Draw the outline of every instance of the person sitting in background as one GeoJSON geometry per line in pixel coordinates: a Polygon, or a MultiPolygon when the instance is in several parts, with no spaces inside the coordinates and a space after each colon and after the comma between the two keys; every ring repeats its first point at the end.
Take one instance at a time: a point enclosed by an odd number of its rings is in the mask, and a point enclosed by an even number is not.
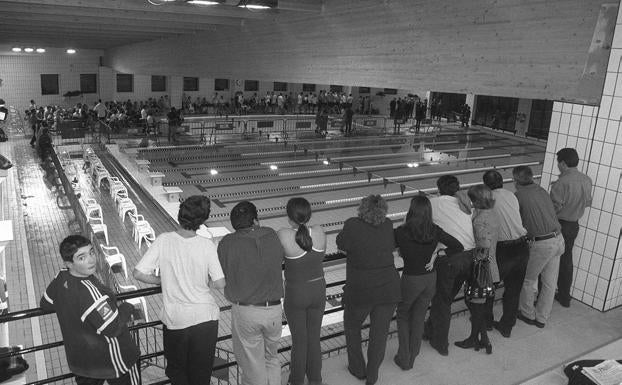
{"type": "Polygon", "coordinates": [[[503,297],[503,313],[499,321],[494,321],[491,314],[488,323],[498,330],[503,337],[509,338],[516,321],[519,304],[520,293],[525,278],[525,274],[529,257],[529,247],[526,236],[527,232],[523,225],[520,214],[519,203],[514,193],[503,188],[503,177],[497,170],[488,170],[483,177],[483,181],[486,186],[491,189],[495,203],[492,209],[497,214],[499,235],[496,250],[496,259],[500,277],[504,284],[503,297]]]}
{"type": "MultiPolygon", "coordinates": [[[[468,195],[471,200],[474,210],[472,218],[473,228],[476,247],[484,252],[473,255],[477,258],[488,258],[493,282],[499,282],[499,274],[496,262],[496,249],[499,225],[496,213],[492,209],[495,204],[491,190],[486,185],[477,185],[469,188],[468,195]]],[[[487,334],[487,322],[492,316],[492,309],[494,298],[464,298],[471,313],[471,332],[469,337],[462,341],[455,342],[456,346],[466,349],[475,348],[476,351],[484,347],[487,354],[492,354],[492,346],[487,334]]]]}
{"type": "Polygon", "coordinates": [[[394,358],[394,362],[403,370],[408,370],[412,368],[416,357],[419,353],[424,326],[425,315],[436,290],[436,272],[434,264],[437,255],[436,251],[440,242],[448,248],[444,252],[450,255],[463,250],[462,244],[455,238],[433,223],[432,207],[428,198],[424,195],[412,197],[404,225],[395,229],[395,238],[400,254],[404,261],[404,267],[401,279],[401,291],[402,299],[397,308],[397,322],[399,346],[397,354],[394,358]]]}
{"type": "Polygon", "coordinates": [[[346,281],[343,292],[344,318],[344,331],[346,339],[349,372],[358,379],[366,379],[366,384],[375,384],[378,379],[378,371],[384,357],[390,322],[397,305],[401,298],[400,278],[394,264],[395,241],[392,222],[386,217],[388,206],[385,200],[379,195],[370,195],[362,200],[358,208],[358,216],[346,220],[342,229],[336,239],[338,249],[346,254],[346,281]],[[369,315],[370,319],[369,343],[367,351],[367,365],[363,356],[361,342],[361,328],[364,321],[369,315]]]}
{"type": "Polygon", "coordinates": [[[218,334],[219,307],[210,288],[221,289],[225,287],[224,275],[218,259],[216,246],[212,240],[197,235],[196,231],[210,216],[210,200],[203,196],[191,196],[184,200],[179,207],[178,218],[181,228],[174,232],[160,234],[135,267],[133,274],[138,281],[162,286],[163,307],[161,317],[164,326],[163,333],[164,354],[167,361],[165,372],[173,384],[201,385],[210,383],[218,334]]]}
{"type": "Polygon", "coordinates": [[[527,235],[530,240],[530,254],[525,277],[520,297],[520,310],[517,317],[527,324],[543,328],[550,315],[554,299],[555,287],[558,278],[560,257],[564,251],[564,241],[561,231],[561,226],[556,216],[554,205],[547,191],[533,182],[533,172],[529,166],[518,166],[513,169],[513,175],[516,187],[516,194],[519,204],[521,217],[527,231],[527,235]],[[539,280],[542,286],[537,295],[539,280]],[[534,309],[536,299],[537,303],[534,309]]]}
{"type": "Polygon", "coordinates": [[[286,208],[289,223],[291,227],[279,229],[278,235],[286,255],[284,265],[285,287],[284,308],[292,338],[292,346],[289,383],[293,385],[302,385],[306,374],[309,385],[320,385],[322,381],[321,371],[322,367],[322,355],[320,343],[321,326],[326,302],[326,283],[324,277],[323,263],[326,245],[326,237],[321,225],[307,226],[311,216],[311,206],[305,198],[293,198],[288,201],[286,208]]]}

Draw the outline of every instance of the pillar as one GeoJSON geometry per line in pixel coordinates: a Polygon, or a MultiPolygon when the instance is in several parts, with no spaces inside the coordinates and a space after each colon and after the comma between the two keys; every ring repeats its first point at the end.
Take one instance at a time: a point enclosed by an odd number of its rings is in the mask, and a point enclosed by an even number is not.
{"type": "Polygon", "coordinates": [[[470,94],[466,94],[466,98],[465,103],[470,107],[471,113],[470,118],[468,124],[472,126],[472,122],[475,115],[476,103],[476,97],[478,97],[474,94],[468,93],[470,94]]]}
{"type": "Polygon", "coordinates": [[[619,14],[600,104],[594,106],[560,102],[554,102],[541,182],[543,188],[550,189],[551,181],[556,180],[558,173],[555,152],[564,147],[575,147],[580,157],[579,169],[591,177],[594,185],[592,207],[588,208],[579,222],[580,230],[573,249],[574,278],[571,293],[573,298],[599,310],[606,311],[622,304],[622,247],[620,243],[622,223],[622,134],[621,126],[622,112],[622,87],[616,84],[622,81],[622,20],[619,14]]]}

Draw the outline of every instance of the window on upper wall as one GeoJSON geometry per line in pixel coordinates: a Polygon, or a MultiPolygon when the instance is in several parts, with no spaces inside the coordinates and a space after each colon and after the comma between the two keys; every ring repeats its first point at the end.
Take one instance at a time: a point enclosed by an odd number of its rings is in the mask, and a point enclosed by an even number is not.
{"type": "Polygon", "coordinates": [[[183,80],[183,91],[199,91],[199,78],[197,77],[184,77],[183,80]]]}
{"type": "Polygon", "coordinates": [[[259,87],[259,82],[255,80],[245,80],[244,85],[244,91],[258,91],[259,87]]]}
{"type": "Polygon", "coordinates": [[[152,75],[151,78],[151,91],[154,92],[165,92],[166,90],[166,76],[156,75],[152,75]]]}
{"type": "Polygon", "coordinates": [[[388,95],[396,95],[398,91],[397,89],[389,88],[384,88],[384,93],[388,95]]]}
{"type": "Polygon", "coordinates": [[[316,85],[314,84],[309,84],[303,83],[302,87],[302,91],[305,92],[315,92],[316,90],[316,85]]]}
{"type": "Polygon", "coordinates": [[[343,92],[343,86],[341,85],[330,85],[330,92],[336,92],[338,93],[343,92]]]}
{"type": "Polygon", "coordinates": [[[287,91],[287,83],[285,82],[274,82],[273,90],[282,92],[287,91]]]}
{"type": "Polygon", "coordinates": [[[133,92],[133,75],[131,74],[117,74],[116,79],[117,77],[117,92],[133,92]]]}
{"type": "Polygon", "coordinates": [[[229,79],[215,79],[214,88],[215,91],[224,91],[229,90],[229,79]]]}
{"type": "Polygon", "coordinates": [[[59,94],[59,74],[41,74],[41,95],[55,95],[59,94]]]}
{"type": "Polygon", "coordinates": [[[369,94],[371,91],[370,87],[358,87],[359,94],[369,94]]]}
{"type": "Polygon", "coordinates": [[[86,94],[93,93],[97,93],[97,74],[80,74],[80,89],[81,93],[86,94]]]}

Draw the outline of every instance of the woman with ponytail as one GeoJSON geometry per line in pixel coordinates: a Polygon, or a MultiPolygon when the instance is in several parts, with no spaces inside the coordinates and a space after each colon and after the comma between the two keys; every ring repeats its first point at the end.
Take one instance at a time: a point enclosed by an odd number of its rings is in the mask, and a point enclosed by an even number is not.
{"type": "Polygon", "coordinates": [[[412,197],[409,210],[404,224],[395,229],[395,239],[401,255],[404,261],[404,267],[401,279],[401,287],[402,299],[397,308],[397,321],[399,346],[397,354],[394,358],[394,362],[403,370],[408,370],[413,367],[414,361],[419,352],[424,328],[424,321],[427,309],[436,291],[436,271],[433,269],[439,243],[447,247],[445,254],[450,255],[463,250],[463,244],[432,222],[432,207],[429,199],[423,195],[412,197]]]}
{"type": "Polygon", "coordinates": [[[289,199],[286,208],[290,227],[279,229],[278,235],[286,253],[284,274],[285,278],[285,287],[284,308],[292,338],[292,344],[289,383],[293,385],[303,385],[306,374],[309,385],[318,385],[322,383],[321,371],[322,363],[320,340],[321,324],[325,308],[326,294],[326,284],[324,278],[323,263],[326,245],[326,236],[321,226],[308,226],[311,215],[311,206],[307,200],[300,197],[289,199]]]}

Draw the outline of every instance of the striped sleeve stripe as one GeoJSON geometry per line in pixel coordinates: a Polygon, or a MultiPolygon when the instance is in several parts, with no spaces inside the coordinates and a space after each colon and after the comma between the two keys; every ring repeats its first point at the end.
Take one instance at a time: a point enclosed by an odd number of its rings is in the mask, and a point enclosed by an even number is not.
{"type": "Polygon", "coordinates": [[[115,310],[115,311],[110,318],[101,325],[96,331],[97,334],[101,334],[102,331],[113,321],[117,318],[118,314],[118,310],[115,310]]]}
{"type": "Polygon", "coordinates": [[[50,304],[54,304],[54,301],[48,296],[47,292],[44,292],[43,295],[46,301],[50,303],[50,304]]]}
{"type": "Polygon", "coordinates": [[[138,371],[138,364],[134,364],[130,370],[130,373],[131,385],[140,385],[140,379],[138,371]]]}
{"type": "Polygon", "coordinates": [[[86,285],[85,286],[89,287],[92,295],[94,299],[95,299],[102,296],[102,295],[99,289],[91,281],[87,280],[83,280],[82,283],[86,285]]]}
{"type": "Polygon", "coordinates": [[[111,338],[105,336],[105,338],[108,344],[108,346],[111,362],[115,371],[115,376],[116,378],[120,377],[121,373],[120,374],[119,366],[114,353],[113,348],[111,341],[111,338]]]}
{"type": "Polygon", "coordinates": [[[126,366],[123,360],[119,343],[118,339],[116,337],[112,337],[114,338],[111,338],[113,345],[113,349],[119,362],[121,371],[126,372],[130,371],[129,370],[127,366],[126,366]]]}
{"type": "Polygon", "coordinates": [[[84,322],[85,320],[91,312],[97,308],[102,302],[106,301],[109,297],[107,295],[95,300],[89,308],[85,310],[81,317],[81,321],[84,322]]]}

